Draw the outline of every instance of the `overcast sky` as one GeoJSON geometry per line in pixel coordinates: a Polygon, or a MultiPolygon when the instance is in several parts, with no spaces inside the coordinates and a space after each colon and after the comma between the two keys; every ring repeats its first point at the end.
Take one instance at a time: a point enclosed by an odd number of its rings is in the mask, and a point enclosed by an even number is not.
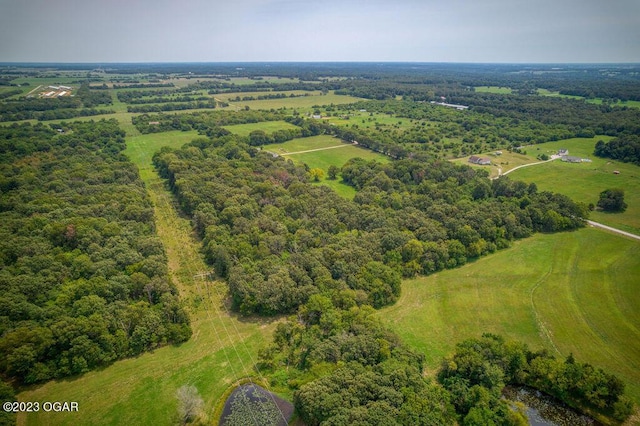
{"type": "Polygon", "coordinates": [[[0,62],[206,62],[229,61],[383,61],[452,62],[640,62],[640,0],[280,0],[0,0],[0,62]]]}

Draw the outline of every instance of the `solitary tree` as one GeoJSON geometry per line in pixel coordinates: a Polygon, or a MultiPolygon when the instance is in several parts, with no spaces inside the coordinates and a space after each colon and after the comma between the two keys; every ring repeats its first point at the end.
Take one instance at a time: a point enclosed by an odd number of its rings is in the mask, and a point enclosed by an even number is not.
{"type": "Polygon", "coordinates": [[[600,197],[597,206],[605,211],[612,212],[623,212],[627,209],[627,205],[624,201],[624,190],[617,188],[612,189],[608,189],[600,193],[600,197]]]}
{"type": "Polygon", "coordinates": [[[184,385],[177,390],[176,395],[178,399],[178,413],[180,424],[184,425],[194,420],[200,413],[204,404],[202,399],[199,395],[197,388],[192,385],[184,385]]]}
{"type": "Polygon", "coordinates": [[[339,169],[338,167],[334,165],[330,165],[328,169],[328,176],[330,180],[335,180],[337,177],[338,172],[339,174],[339,169]]]}
{"type": "Polygon", "coordinates": [[[318,168],[314,168],[309,171],[309,172],[313,181],[315,182],[319,182],[323,177],[324,179],[324,172],[322,169],[318,168]]]}

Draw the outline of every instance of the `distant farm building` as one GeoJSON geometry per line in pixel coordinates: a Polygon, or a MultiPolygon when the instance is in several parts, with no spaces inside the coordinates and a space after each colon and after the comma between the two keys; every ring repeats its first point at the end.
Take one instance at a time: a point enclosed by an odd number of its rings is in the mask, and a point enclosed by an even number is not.
{"type": "Polygon", "coordinates": [[[561,157],[562,162],[577,163],[588,162],[592,162],[592,160],[587,158],[584,158],[573,156],[566,155],[561,157]]]}
{"type": "Polygon", "coordinates": [[[582,158],[580,157],[565,155],[560,159],[564,162],[575,163],[580,163],[582,162],[582,158]]]}
{"type": "Polygon", "coordinates": [[[57,97],[70,96],[73,89],[68,86],[56,86],[52,85],[47,87],[48,92],[41,92],[39,96],[46,98],[52,98],[57,97]]]}
{"type": "Polygon", "coordinates": [[[561,156],[567,156],[569,154],[569,150],[567,149],[559,149],[558,151],[558,155],[561,156]]]}
{"type": "Polygon", "coordinates": [[[484,158],[476,156],[471,156],[468,161],[473,164],[482,165],[491,165],[491,160],[488,158],[484,158]]]}
{"type": "Polygon", "coordinates": [[[469,108],[469,106],[459,105],[455,104],[451,104],[443,102],[439,102],[431,101],[431,104],[443,106],[457,109],[458,110],[465,110],[469,108]]]}

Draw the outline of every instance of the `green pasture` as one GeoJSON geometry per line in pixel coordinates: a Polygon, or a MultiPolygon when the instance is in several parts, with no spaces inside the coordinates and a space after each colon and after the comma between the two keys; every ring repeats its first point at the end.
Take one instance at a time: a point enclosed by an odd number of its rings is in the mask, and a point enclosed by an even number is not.
{"type": "Polygon", "coordinates": [[[177,388],[187,384],[195,385],[204,401],[203,423],[211,423],[215,421],[211,416],[220,399],[231,384],[244,377],[260,375],[254,369],[258,350],[270,342],[270,337],[275,325],[273,321],[254,318],[239,318],[229,311],[227,288],[224,283],[211,281],[199,275],[209,270],[200,253],[200,242],[194,237],[190,221],[179,213],[174,200],[162,181],[151,167],[151,155],[162,146],[180,146],[194,137],[196,132],[170,132],[146,135],[138,135],[133,128],[128,130],[126,154],[138,165],[154,206],[157,231],[167,251],[170,273],[190,314],[193,336],[189,341],[177,346],[163,347],[135,358],[118,361],[107,367],[78,377],[51,382],[24,390],[18,396],[21,401],[74,401],[79,403],[79,412],[65,413],[41,412],[20,415],[19,424],[58,424],[62,425],[95,424],[158,424],[171,425],[177,423],[177,388]]]}
{"type": "Polygon", "coordinates": [[[540,191],[552,191],[564,194],[579,202],[597,204],[600,192],[610,188],[622,188],[625,192],[625,202],[629,205],[625,213],[606,213],[598,211],[591,212],[590,216],[592,220],[630,232],[640,234],[640,167],[627,163],[596,157],[593,153],[595,143],[601,139],[606,141],[611,138],[604,136],[598,136],[594,138],[577,138],[566,140],[546,143],[527,148],[529,152],[554,153],[561,148],[569,149],[569,155],[592,159],[592,163],[566,163],[559,160],[516,170],[509,174],[509,178],[536,183],[540,191]],[[613,174],[617,170],[621,174],[613,174]]]}
{"type": "Polygon", "coordinates": [[[285,121],[263,121],[265,122],[253,123],[241,124],[237,125],[221,126],[226,129],[232,133],[241,136],[249,136],[252,131],[261,130],[268,134],[272,133],[279,130],[285,130],[294,129],[298,128],[298,127],[285,121]]]}
{"type": "Polygon", "coordinates": [[[362,158],[366,160],[375,160],[379,162],[388,162],[389,158],[381,154],[376,153],[368,149],[352,145],[343,144],[345,145],[338,148],[298,154],[287,155],[286,158],[290,158],[298,162],[307,164],[311,168],[319,168],[327,171],[330,165],[334,165],[340,168],[349,160],[353,158],[362,158]]]}
{"type": "Polygon", "coordinates": [[[376,127],[391,128],[403,131],[408,130],[418,125],[423,121],[417,120],[413,120],[408,118],[398,117],[392,115],[381,113],[360,112],[346,111],[342,115],[339,110],[333,117],[329,117],[330,122],[339,125],[356,125],[360,128],[369,128],[376,127]],[[349,118],[347,119],[342,116],[347,114],[349,114],[349,118]]]}
{"type": "MultiPolygon", "coordinates": [[[[599,105],[603,104],[604,100],[601,98],[592,98],[588,99],[584,97],[580,96],[570,95],[563,95],[556,91],[550,91],[546,89],[537,89],[537,93],[542,96],[559,97],[574,99],[584,99],[588,103],[599,105]]],[[[612,103],[609,105],[616,106],[625,106],[635,108],[640,108],[640,101],[628,100],[630,101],[617,101],[616,103],[612,103]]]]}
{"type": "Polygon", "coordinates": [[[152,160],[153,154],[161,148],[165,146],[177,149],[190,142],[199,136],[197,131],[190,131],[186,132],[178,131],[170,131],[168,132],[145,134],[139,134],[132,135],[127,138],[127,147],[125,153],[138,167],[141,176],[143,180],[152,179],[155,175],[152,160]]]}
{"type": "Polygon", "coordinates": [[[546,89],[539,88],[538,90],[537,88],[537,94],[542,96],[557,97],[572,99],[585,99],[585,98],[581,96],[571,95],[567,95],[561,94],[557,91],[550,91],[546,89]]]}
{"type": "Polygon", "coordinates": [[[255,83],[268,82],[274,84],[294,83],[298,83],[300,80],[296,78],[292,78],[272,76],[264,76],[259,80],[246,77],[231,77],[227,79],[225,78],[216,78],[215,80],[221,81],[234,84],[240,86],[249,86],[257,84],[255,83]]]}
{"type": "Polygon", "coordinates": [[[513,93],[512,89],[508,87],[490,86],[478,86],[474,88],[475,92],[482,93],[507,94],[511,94],[513,93]]]}
{"type": "MultiPolygon", "coordinates": [[[[288,96],[292,94],[295,95],[304,97],[305,93],[311,96],[320,96],[322,91],[315,91],[311,92],[300,90],[278,91],[266,91],[252,92],[241,92],[243,91],[235,92],[221,93],[213,95],[215,98],[222,101],[235,102],[234,100],[238,97],[242,98],[245,97],[252,97],[256,98],[260,96],[264,96],[278,94],[282,93],[288,96]]],[[[239,101],[242,102],[251,102],[249,101],[239,101]]]]}
{"type": "Polygon", "coordinates": [[[408,344],[426,355],[427,368],[433,373],[439,366],[442,358],[452,353],[456,342],[488,332],[525,342],[533,349],[546,349],[559,358],[573,353],[578,362],[586,362],[616,374],[626,382],[629,393],[636,403],[640,403],[640,295],[638,278],[640,274],[640,259],[637,255],[639,242],[591,228],[568,233],[540,234],[514,243],[512,247],[459,268],[403,282],[401,298],[395,305],[381,310],[377,315],[408,344]]]}
{"type": "Polygon", "coordinates": [[[368,160],[375,160],[381,162],[389,161],[388,157],[363,148],[345,143],[331,136],[324,135],[305,138],[299,138],[280,144],[265,145],[262,149],[275,153],[300,164],[307,164],[310,169],[319,168],[324,170],[325,176],[319,183],[330,187],[344,198],[353,199],[356,192],[354,188],[343,183],[339,177],[335,180],[328,179],[328,170],[331,165],[341,168],[349,159],[358,157],[368,160]],[[300,152],[302,151],[313,151],[311,152],[300,152]]]}
{"type": "Polygon", "coordinates": [[[368,160],[376,160],[382,162],[388,161],[388,157],[374,152],[368,149],[345,143],[334,137],[327,135],[322,135],[303,138],[299,138],[279,144],[264,145],[263,149],[277,154],[301,163],[305,163],[311,168],[320,168],[326,171],[331,164],[341,168],[349,159],[358,157],[368,160]]]}
{"type": "MultiPolygon", "coordinates": [[[[315,106],[327,105],[334,104],[334,105],[352,103],[362,100],[362,99],[350,96],[329,93],[325,95],[315,95],[290,98],[257,100],[251,101],[229,101],[230,105],[225,109],[241,109],[247,106],[251,109],[272,109],[289,108],[306,111],[312,111],[315,106]]],[[[215,95],[216,99],[222,99],[222,95],[215,95]]],[[[238,95],[238,93],[232,94],[231,99],[238,95]]]]}
{"type": "Polygon", "coordinates": [[[478,165],[469,163],[469,156],[453,159],[451,161],[457,164],[461,164],[468,165],[473,168],[482,169],[488,171],[491,178],[495,178],[501,174],[522,165],[533,163],[540,161],[535,158],[540,152],[535,149],[535,147],[527,147],[525,150],[528,154],[523,154],[512,152],[505,150],[495,150],[480,154],[473,154],[485,158],[490,158],[493,164],[489,165],[478,165]],[[501,151],[502,155],[497,155],[495,151],[501,151]]]}
{"type": "Polygon", "coordinates": [[[291,153],[316,149],[323,149],[329,147],[339,146],[344,144],[342,141],[332,136],[326,135],[322,135],[318,136],[315,136],[303,138],[297,138],[286,142],[266,145],[263,146],[262,149],[282,155],[291,153]]]}

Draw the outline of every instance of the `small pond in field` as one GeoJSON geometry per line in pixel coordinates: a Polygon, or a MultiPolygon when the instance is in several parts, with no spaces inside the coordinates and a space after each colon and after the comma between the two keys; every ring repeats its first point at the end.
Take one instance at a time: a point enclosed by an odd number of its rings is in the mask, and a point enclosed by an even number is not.
{"type": "Polygon", "coordinates": [[[552,397],[534,389],[525,387],[508,387],[503,390],[503,396],[508,400],[520,402],[526,406],[526,412],[530,426],[602,426],[600,423],[589,417],[581,414],[552,397]]]}
{"type": "Polygon", "coordinates": [[[219,426],[240,426],[249,425],[272,426],[287,426],[294,412],[294,408],[292,404],[269,391],[253,383],[249,383],[238,386],[227,399],[220,419],[219,426]]]}

